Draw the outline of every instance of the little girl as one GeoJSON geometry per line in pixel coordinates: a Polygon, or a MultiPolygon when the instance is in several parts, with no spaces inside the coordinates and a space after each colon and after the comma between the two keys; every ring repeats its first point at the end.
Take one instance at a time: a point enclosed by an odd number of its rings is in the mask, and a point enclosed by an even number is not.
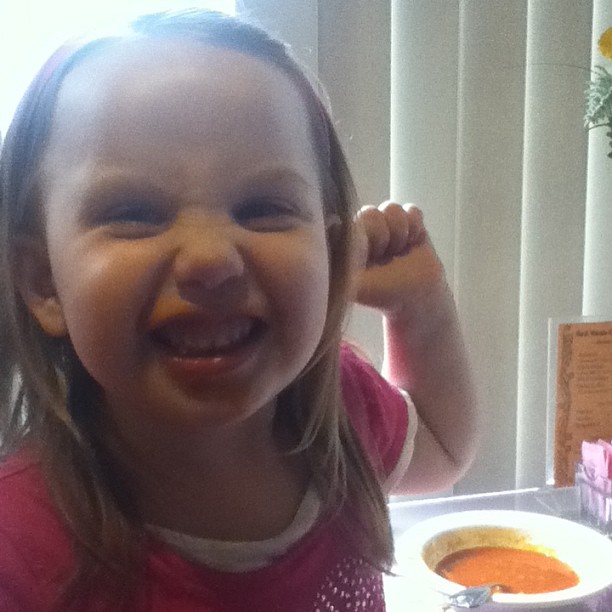
{"type": "Polygon", "coordinates": [[[330,115],[284,45],[257,28],[230,17],[196,10],[140,18],[129,33],[61,49],[47,62],[23,98],[6,137],[1,162],[1,387],[3,463],[0,467],[0,609],[6,611],[71,610],[309,612],[324,610],[384,610],[381,574],[392,566],[393,552],[386,502],[388,493],[426,492],[448,487],[463,474],[473,456],[476,419],[470,379],[453,301],[418,210],[391,203],[354,212],[355,191],[330,115]],[[382,311],[386,347],[385,380],[341,339],[343,315],[352,300],[382,311]]]}

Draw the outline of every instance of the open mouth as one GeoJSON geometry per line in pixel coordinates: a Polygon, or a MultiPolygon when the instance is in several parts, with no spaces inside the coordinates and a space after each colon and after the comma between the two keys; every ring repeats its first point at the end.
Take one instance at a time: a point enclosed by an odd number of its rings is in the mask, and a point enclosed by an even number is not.
{"type": "Polygon", "coordinates": [[[153,336],[154,341],[161,347],[164,352],[176,357],[191,359],[204,359],[218,357],[241,349],[257,339],[263,331],[263,325],[261,321],[249,318],[240,318],[213,324],[204,324],[198,321],[182,320],[171,321],[154,331],[153,336]]]}

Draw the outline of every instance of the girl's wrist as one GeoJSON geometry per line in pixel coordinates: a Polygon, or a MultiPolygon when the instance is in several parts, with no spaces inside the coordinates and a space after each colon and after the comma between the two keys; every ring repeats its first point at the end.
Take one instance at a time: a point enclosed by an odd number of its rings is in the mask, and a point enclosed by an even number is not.
{"type": "Polygon", "coordinates": [[[426,295],[412,296],[404,303],[395,309],[390,309],[383,313],[386,326],[390,329],[395,329],[409,335],[414,336],[414,340],[429,338],[432,334],[445,333],[456,325],[458,320],[456,308],[452,293],[444,277],[434,285],[430,287],[426,295]]]}

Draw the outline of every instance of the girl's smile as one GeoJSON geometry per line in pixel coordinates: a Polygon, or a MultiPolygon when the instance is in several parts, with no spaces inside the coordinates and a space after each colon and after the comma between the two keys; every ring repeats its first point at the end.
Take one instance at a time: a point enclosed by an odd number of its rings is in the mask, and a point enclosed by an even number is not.
{"type": "Polygon", "coordinates": [[[236,371],[258,356],[257,349],[264,331],[263,325],[255,320],[246,318],[213,321],[182,317],[168,322],[153,332],[152,337],[161,349],[160,361],[176,380],[180,381],[187,387],[204,391],[210,384],[210,377],[219,377],[236,371]]]}
{"type": "Polygon", "coordinates": [[[54,289],[51,298],[61,315],[62,326],[38,313],[39,322],[48,333],[69,336],[81,361],[102,388],[112,418],[128,431],[138,432],[152,424],[218,426],[247,422],[265,407],[271,412],[278,394],[299,375],[310,360],[320,340],[327,314],[329,284],[327,232],[318,170],[307,115],[297,89],[289,78],[264,62],[237,52],[187,43],[158,42],[125,42],[100,57],[88,58],[68,76],[59,97],[48,147],[44,156],[42,185],[49,259],[54,289]]]}

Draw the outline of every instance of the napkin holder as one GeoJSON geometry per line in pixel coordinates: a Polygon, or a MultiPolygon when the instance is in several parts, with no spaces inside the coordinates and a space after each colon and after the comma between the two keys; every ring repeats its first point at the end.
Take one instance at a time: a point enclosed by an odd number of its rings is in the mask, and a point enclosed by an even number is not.
{"type": "Polygon", "coordinates": [[[580,501],[580,520],[607,535],[612,535],[612,480],[586,466],[581,462],[576,462],[575,467],[575,483],[578,489],[580,501]]]}

